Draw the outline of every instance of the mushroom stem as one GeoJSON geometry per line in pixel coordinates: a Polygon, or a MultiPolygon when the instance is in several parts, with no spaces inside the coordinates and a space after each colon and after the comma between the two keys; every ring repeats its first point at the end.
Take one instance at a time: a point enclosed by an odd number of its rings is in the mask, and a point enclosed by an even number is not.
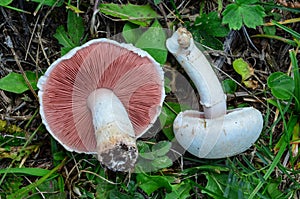
{"type": "Polygon", "coordinates": [[[101,88],[92,92],[89,96],[87,102],[88,107],[91,111],[93,119],[93,123],[95,130],[95,134],[97,145],[97,152],[99,161],[105,165],[109,168],[113,170],[123,171],[127,171],[134,167],[137,157],[137,153],[136,140],[135,136],[134,129],[130,120],[127,112],[123,104],[113,92],[114,91],[105,88],[101,88]]]}
{"type": "Polygon", "coordinates": [[[179,28],[172,36],[172,37],[167,40],[166,44],[169,51],[174,54],[176,58],[181,65],[194,83],[199,93],[201,98],[200,102],[203,106],[206,119],[215,118],[222,116],[226,114],[226,96],[223,91],[222,87],[209,62],[205,56],[195,45],[192,36],[190,32],[183,28],[179,28]]]}

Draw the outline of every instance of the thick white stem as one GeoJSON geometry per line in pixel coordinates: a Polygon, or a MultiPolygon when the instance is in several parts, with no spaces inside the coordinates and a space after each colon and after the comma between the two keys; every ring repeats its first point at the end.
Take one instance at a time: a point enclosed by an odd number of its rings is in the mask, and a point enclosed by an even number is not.
{"type": "Polygon", "coordinates": [[[95,136],[97,143],[97,149],[98,157],[99,161],[108,167],[113,170],[123,171],[127,171],[131,169],[134,165],[137,158],[137,154],[136,139],[133,127],[128,115],[127,111],[122,103],[114,93],[108,89],[102,88],[96,90],[89,95],[87,102],[88,106],[91,111],[93,118],[93,122],[95,130],[95,136]]]}
{"type": "Polygon", "coordinates": [[[194,83],[200,95],[200,102],[203,106],[206,119],[215,118],[222,116],[226,114],[226,97],[223,91],[220,83],[211,66],[209,62],[205,56],[195,45],[191,34],[187,30],[183,28],[179,28],[172,36],[172,37],[167,40],[166,45],[168,49],[175,57],[184,69],[194,83]]]}

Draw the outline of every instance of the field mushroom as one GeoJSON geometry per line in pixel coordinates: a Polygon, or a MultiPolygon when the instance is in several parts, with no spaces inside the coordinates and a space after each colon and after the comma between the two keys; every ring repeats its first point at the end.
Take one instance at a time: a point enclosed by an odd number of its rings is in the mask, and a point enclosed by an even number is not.
{"type": "Polygon", "coordinates": [[[68,150],[81,153],[96,154],[100,162],[115,171],[129,171],[134,167],[138,154],[136,143],[136,139],[143,135],[154,123],[160,113],[162,104],[165,96],[164,92],[163,71],[159,64],[146,52],[130,44],[126,44],[103,38],[92,40],[83,45],[72,50],[52,64],[38,82],[41,118],[47,129],[56,140],[68,150]]]}
{"type": "Polygon", "coordinates": [[[226,104],[226,97],[222,89],[221,85],[208,60],[205,56],[196,46],[193,40],[191,33],[184,28],[180,28],[168,39],[166,43],[168,49],[174,56],[184,69],[194,83],[197,90],[200,96],[200,102],[203,106],[204,112],[200,112],[196,110],[189,110],[179,113],[176,118],[173,125],[175,136],[179,143],[190,153],[198,157],[211,159],[229,157],[247,150],[258,138],[262,130],[263,124],[263,119],[261,113],[253,107],[241,108],[227,111],[226,104]]]}

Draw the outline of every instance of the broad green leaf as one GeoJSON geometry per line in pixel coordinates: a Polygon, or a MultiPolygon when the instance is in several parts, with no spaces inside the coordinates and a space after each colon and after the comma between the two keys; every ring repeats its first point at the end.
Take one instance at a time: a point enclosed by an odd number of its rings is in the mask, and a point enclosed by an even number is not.
{"type": "Polygon", "coordinates": [[[226,79],[222,81],[222,86],[225,93],[227,93],[231,94],[235,93],[235,92],[237,88],[237,84],[231,79],[226,79]]]}
{"type": "Polygon", "coordinates": [[[163,156],[170,150],[171,144],[171,143],[167,141],[162,141],[152,146],[152,152],[150,149],[149,145],[142,141],[138,141],[137,144],[139,152],[139,157],[136,166],[136,172],[145,171],[143,172],[155,171],[159,170],[159,169],[168,167],[172,165],[172,161],[166,156],[163,156]]]}
{"type": "Polygon", "coordinates": [[[222,50],[223,48],[223,42],[222,42],[216,37],[222,37],[226,36],[229,32],[229,28],[226,26],[222,24],[222,20],[218,17],[218,13],[216,12],[211,12],[207,14],[203,13],[201,16],[197,17],[194,24],[187,27],[188,29],[192,34],[194,38],[194,40],[206,46],[208,46],[214,49],[218,50],[222,50]]]}
{"type": "Polygon", "coordinates": [[[204,172],[204,174],[208,182],[205,188],[211,192],[204,191],[203,189],[202,193],[205,193],[209,195],[214,198],[216,196],[211,194],[213,193],[222,196],[226,198],[246,198],[250,195],[254,188],[253,183],[257,183],[258,179],[254,178],[248,180],[250,181],[246,181],[233,174],[231,175],[227,173],[227,174],[224,173],[218,174],[211,172],[204,172]]]}
{"type": "Polygon", "coordinates": [[[246,9],[243,9],[244,13],[243,14],[243,21],[246,26],[250,28],[255,28],[258,26],[263,24],[264,23],[263,19],[266,15],[262,6],[258,5],[252,5],[250,6],[248,5],[244,7],[246,9]]]}
{"type": "Polygon", "coordinates": [[[168,139],[168,140],[172,141],[174,139],[173,126],[173,122],[179,112],[181,112],[185,110],[189,110],[191,109],[190,107],[186,105],[182,105],[174,102],[167,102],[163,105],[161,113],[159,117],[160,122],[163,127],[162,131],[168,139]]]}
{"type": "MultiPolygon", "coordinates": [[[[191,33],[192,34],[195,41],[202,44],[203,45],[208,46],[216,50],[223,50],[223,43],[216,37],[209,34],[205,29],[206,28],[195,27],[197,26],[190,26],[192,27],[188,27],[188,29],[191,33]]],[[[196,42],[197,47],[199,47],[197,44],[196,42]]]]}
{"type": "Polygon", "coordinates": [[[154,160],[144,159],[146,158],[141,158],[141,156],[139,156],[136,164],[135,165],[135,172],[137,173],[150,172],[159,170],[155,168],[152,164],[152,161],[154,160]]]}
{"type": "Polygon", "coordinates": [[[166,155],[169,151],[171,147],[171,143],[167,141],[161,141],[152,146],[152,150],[151,151],[149,145],[143,142],[144,141],[141,141],[137,142],[137,143],[139,151],[139,155],[144,158],[146,159],[153,160],[158,157],[166,155]]]}
{"type": "Polygon", "coordinates": [[[240,0],[235,3],[234,3],[227,5],[225,9],[222,14],[223,16],[223,21],[221,21],[225,24],[228,24],[231,29],[238,30],[242,27],[243,24],[248,27],[251,28],[257,28],[255,27],[263,24],[263,19],[266,15],[263,7],[259,5],[257,5],[253,4],[258,2],[254,0],[250,1],[246,0],[240,0]]]}
{"type": "Polygon", "coordinates": [[[162,110],[160,116],[159,115],[160,122],[163,126],[163,128],[162,130],[165,135],[170,141],[174,139],[173,126],[173,122],[177,115],[181,110],[181,108],[180,104],[171,102],[167,102],[167,105],[164,104],[162,108],[162,110]],[[174,111],[176,112],[175,114],[174,111]]]}
{"type": "Polygon", "coordinates": [[[111,3],[106,3],[108,4],[101,4],[99,5],[100,11],[101,12],[107,15],[123,19],[123,20],[132,22],[133,23],[142,26],[149,26],[151,22],[153,19],[158,17],[158,14],[152,9],[150,5],[139,5],[129,4],[123,5],[111,3]]]}
{"type": "Polygon", "coordinates": [[[286,100],[290,99],[293,95],[293,94],[295,87],[294,79],[282,72],[274,72],[276,73],[272,73],[268,78],[267,83],[269,88],[270,88],[273,95],[275,97],[279,99],[286,100]]]}
{"type": "Polygon", "coordinates": [[[43,176],[49,173],[50,171],[46,169],[36,168],[10,168],[6,169],[0,169],[0,174],[10,173],[19,174],[23,174],[33,176],[43,176]]]}
{"type": "Polygon", "coordinates": [[[154,160],[155,158],[154,154],[151,152],[142,152],[138,154],[140,155],[139,156],[145,159],[150,160],[154,160]]]}
{"type": "MultiPolygon", "coordinates": [[[[68,12],[67,31],[65,29],[62,25],[57,28],[56,32],[53,36],[57,39],[62,46],[61,53],[63,55],[70,51],[72,49],[81,44],[81,40],[83,36],[84,32],[84,26],[83,19],[75,13],[71,11],[68,12]]],[[[86,41],[85,40],[84,38],[82,42],[86,41]]]]}
{"type": "Polygon", "coordinates": [[[151,163],[157,170],[159,169],[166,168],[172,166],[173,163],[171,159],[167,156],[164,156],[160,157],[156,157],[151,163]]]}
{"type": "Polygon", "coordinates": [[[80,43],[81,38],[83,37],[84,31],[84,23],[82,17],[78,16],[76,13],[69,11],[68,13],[67,26],[69,38],[72,40],[75,45],[79,45],[80,43]]]}
{"type": "Polygon", "coordinates": [[[241,58],[234,60],[233,65],[234,70],[239,74],[242,76],[242,82],[246,80],[253,75],[254,71],[255,70],[251,67],[250,67],[248,63],[241,58]]]}
{"type": "MultiPolygon", "coordinates": [[[[20,94],[28,90],[29,90],[29,88],[26,83],[22,75],[22,74],[11,72],[11,73],[1,79],[0,80],[0,89],[10,92],[18,94],[20,94]]],[[[35,73],[30,71],[26,71],[25,74],[30,83],[30,84],[34,90],[37,90],[37,78],[35,73]]]]}
{"type": "Polygon", "coordinates": [[[218,50],[222,50],[223,48],[223,42],[222,42],[216,37],[223,37],[227,35],[229,31],[228,27],[222,24],[222,20],[218,17],[218,13],[216,12],[211,12],[207,14],[204,13],[200,16],[196,18],[195,23],[195,24],[187,26],[188,30],[192,33],[194,40],[206,46],[208,46],[214,49],[218,50]]]}
{"type": "Polygon", "coordinates": [[[138,27],[137,25],[130,23],[125,24],[122,34],[126,42],[134,44],[135,46],[144,50],[148,52],[155,60],[161,64],[165,64],[168,52],[165,46],[166,38],[166,34],[165,32],[157,20],[155,20],[153,24],[147,29],[143,33],[143,29],[138,27]]]}
{"type": "Polygon", "coordinates": [[[190,194],[191,189],[193,188],[191,184],[186,182],[188,180],[186,180],[184,181],[179,184],[172,185],[173,187],[173,191],[171,193],[167,193],[165,199],[186,199],[191,197],[190,194]]]}
{"type": "Polygon", "coordinates": [[[129,22],[125,24],[123,28],[122,35],[127,43],[130,43],[135,44],[140,36],[142,35],[142,31],[139,27],[138,25],[137,25],[129,22]]]}
{"type": "Polygon", "coordinates": [[[60,26],[56,29],[56,33],[53,35],[55,39],[56,38],[59,42],[62,46],[63,46],[61,52],[62,50],[61,54],[63,55],[65,54],[76,46],[68,36],[68,35],[63,26],[62,25],[60,26]]]}
{"type": "Polygon", "coordinates": [[[137,144],[139,152],[139,156],[145,159],[150,160],[154,160],[155,158],[155,157],[151,150],[150,149],[149,145],[145,143],[142,141],[138,141],[137,144]]]}
{"type": "Polygon", "coordinates": [[[176,177],[166,176],[162,176],[148,175],[143,173],[139,173],[136,177],[136,181],[139,182],[139,187],[148,195],[149,195],[155,191],[160,188],[165,188],[167,192],[171,192],[173,188],[171,184],[170,183],[174,182],[175,178],[176,177]]]}
{"type": "Polygon", "coordinates": [[[169,141],[161,141],[159,142],[154,145],[153,144],[152,151],[155,155],[156,156],[163,156],[167,154],[171,148],[171,144],[172,145],[169,141]]]}
{"type": "Polygon", "coordinates": [[[0,2],[0,6],[6,6],[10,4],[10,2],[11,4],[13,0],[1,0],[0,2]]]}
{"type": "Polygon", "coordinates": [[[165,32],[157,20],[156,19],[149,29],[140,36],[135,45],[135,46],[144,50],[148,52],[158,63],[163,64],[166,62],[168,52],[165,45],[166,39],[166,34],[165,32]]]}
{"type": "Polygon", "coordinates": [[[71,50],[77,46],[73,46],[75,47],[62,47],[61,50],[61,54],[62,56],[66,54],[71,50]]]}
{"type": "Polygon", "coordinates": [[[137,142],[138,151],[141,153],[146,153],[151,152],[149,145],[143,141],[139,140],[137,142]]]}
{"type": "Polygon", "coordinates": [[[228,35],[229,31],[228,27],[222,25],[222,21],[218,16],[218,12],[211,12],[207,14],[204,13],[200,16],[196,18],[195,22],[195,26],[201,29],[205,30],[206,33],[212,36],[219,37],[224,37],[228,35]]]}
{"type": "Polygon", "coordinates": [[[284,198],[284,195],[278,188],[280,184],[280,181],[276,182],[272,182],[266,185],[266,188],[268,193],[270,197],[270,198],[274,199],[272,198],[277,199],[284,198]]]}
{"type": "Polygon", "coordinates": [[[238,30],[242,27],[243,23],[241,7],[236,4],[230,4],[228,5],[227,5],[225,10],[224,10],[222,14],[223,14],[223,18],[222,22],[225,24],[228,24],[230,28],[234,30],[238,30]]]}

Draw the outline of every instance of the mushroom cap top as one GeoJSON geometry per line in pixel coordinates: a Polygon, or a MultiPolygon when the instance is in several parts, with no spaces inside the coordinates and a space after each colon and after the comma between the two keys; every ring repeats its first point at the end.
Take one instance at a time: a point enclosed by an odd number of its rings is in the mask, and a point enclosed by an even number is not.
{"type": "Polygon", "coordinates": [[[92,119],[92,115],[87,105],[87,99],[90,93],[97,89],[102,88],[111,89],[120,100],[126,109],[134,129],[137,138],[141,136],[150,128],[157,118],[160,113],[163,101],[165,96],[164,91],[164,82],[163,71],[159,64],[146,52],[137,48],[130,44],[119,43],[110,39],[93,39],[80,47],[75,48],[52,64],[38,82],[41,118],[47,129],[57,141],[61,143],[67,150],[72,151],[88,153],[96,153],[96,143],[94,129],[92,119]]]}

